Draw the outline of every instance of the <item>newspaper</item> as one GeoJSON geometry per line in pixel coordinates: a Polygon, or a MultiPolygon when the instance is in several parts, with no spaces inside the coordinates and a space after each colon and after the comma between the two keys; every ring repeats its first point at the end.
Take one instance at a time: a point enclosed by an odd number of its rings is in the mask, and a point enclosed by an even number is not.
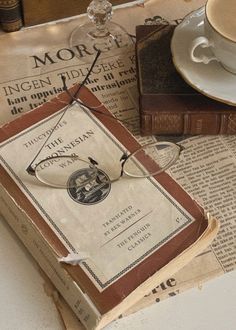
{"type": "Polygon", "coordinates": [[[236,203],[236,136],[217,136],[196,136],[180,141],[185,148],[184,152],[178,162],[168,170],[169,174],[174,177],[179,184],[207,211],[220,220],[221,228],[218,235],[209,248],[199,255],[172,277],[157,287],[137,305],[132,309],[135,311],[156,301],[175,295],[189,288],[196,286],[201,286],[203,282],[210,279],[235,269],[236,267],[236,221],[235,217],[236,203]]]}
{"type": "MultiPolygon", "coordinates": [[[[235,244],[236,226],[234,215],[236,206],[235,170],[236,164],[236,138],[223,136],[200,136],[186,139],[181,142],[186,148],[178,162],[168,172],[178,181],[190,195],[221,221],[221,229],[217,238],[210,247],[174,276],[158,286],[136,306],[126,313],[129,313],[167,297],[175,295],[188,288],[198,285],[207,280],[236,268],[236,248],[235,244]]],[[[0,122],[2,124],[12,120],[46,101],[62,91],[62,74],[66,77],[68,87],[83,80],[88,71],[89,65],[80,60],[75,51],[71,51],[68,45],[69,35],[74,28],[86,20],[86,16],[72,18],[26,29],[10,34],[1,34],[0,39],[1,45],[0,64],[1,68],[0,85],[0,97],[1,101],[0,122]]],[[[112,112],[117,117],[130,123],[132,131],[142,144],[157,139],[152,136],[145,138],[139,136],[139,124],[134,47],[121,48],[119,53],[114,56],[108,54],[106,63],[96,65],[87,83],[87,87],[91,89],[95,94],[112,112]]],[[[153,24],[164,21],[173,24],[177,24],[190,12],[204,5],[205,1],[201,0],[147,0],[144,4],[115,10],[113,20],[123,26],[131,35],[135,35],[135,26],[141,24],[153,24]]]]}

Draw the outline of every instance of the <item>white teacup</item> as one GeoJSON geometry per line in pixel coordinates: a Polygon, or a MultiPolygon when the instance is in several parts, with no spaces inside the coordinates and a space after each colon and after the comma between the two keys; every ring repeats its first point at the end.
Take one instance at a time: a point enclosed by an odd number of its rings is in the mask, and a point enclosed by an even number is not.
{"type": "Polygon", "coordinates": [[[205,7],[204,34],[204,36],[200,36],[192,41],[190,49],[190,54],[191,60],[195,62],[200,63],[208,64],[210,61],[215,60],[221,63],[224,68],[232,73],[236,74],[236,0],[208,0],[205,7]],[[199,45],[203,48],[210,48],[212,52],[212,56],[206,55],[208,54],[197,56],[194,52],[199,45]]]}

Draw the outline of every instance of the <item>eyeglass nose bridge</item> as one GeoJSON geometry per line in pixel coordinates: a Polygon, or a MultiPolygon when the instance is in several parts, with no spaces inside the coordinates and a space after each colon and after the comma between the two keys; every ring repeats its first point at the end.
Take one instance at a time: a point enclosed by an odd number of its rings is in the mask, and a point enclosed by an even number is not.
{"type": "Polygon", "coordinates": [[[96,166],[98,165],[98,162],[92,158],[90,157],[88,157],[89,161],[90,161],[91,165],[96,166]]]}
{"type": "Polygon", "coordinates": [[[35,176],[35,169],[31,166],[33,165],[29,165],[26,169],[27,173],[30,175],[35,176]]]}

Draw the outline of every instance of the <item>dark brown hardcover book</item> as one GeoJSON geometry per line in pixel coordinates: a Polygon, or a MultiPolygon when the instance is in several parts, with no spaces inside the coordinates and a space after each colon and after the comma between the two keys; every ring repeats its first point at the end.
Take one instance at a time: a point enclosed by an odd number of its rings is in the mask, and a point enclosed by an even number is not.
{"type": "MultiPolygon", "coordinates": [[[[25,26],[29,26],[43,23],[64,18],[81,14],[86,12],[87,7],[92,0],[59,0],[61,1],[55,0],[22,0],[24,23],[25,26]]],[[[117,5],[134,2],[134,0],[109,0],[113,5],[117,5]]]]}
{"type": "Polygon", "coordinates": [[[19,30],[22,26],[23,24],[22,20],[21,5],[21,1],[19,0],[0,0],[0,21],[2,29],[6,32],[11,32],[19,30]]]}
{"type": "Polygon", "coordinates": [[[175,26],[171,25],[140,25],[136,27],[136,55],[137,71],[139,94],[139,102],[141,133],[143,135],[157,134],[158,135],[178,135],[187,134],[191,135],[204,134],[236,134],[236,107],[222,103],[209,98],[196,91],[185,82],[175,69],[172,59],[170,44],[175,26]]]}

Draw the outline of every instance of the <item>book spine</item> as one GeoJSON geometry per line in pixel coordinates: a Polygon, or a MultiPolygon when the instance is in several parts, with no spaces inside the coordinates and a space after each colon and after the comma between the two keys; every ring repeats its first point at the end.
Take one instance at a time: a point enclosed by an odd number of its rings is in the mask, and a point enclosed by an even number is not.
{"type": "Polygon", "coordinates": [[[79,286],[71,277],[58,261],[57,257],[49,245],[45,241],[38,231],[34,226],[25,212],[16,205],[14,201],[1,184],[0,187],[0,212],[4,218],[20,239],[39,265],[49,278],[67,302],[83,325],[88,329],[95,329],[101,316],[86,294],[81,290],[79,286]]]}
{"type": "Polygon", "coordinates": [[[21,8],[21,4],[20,0],[0,0],[0,21],[2,28],[5,32],[11,32],[19,30],[23,25],[22,14],[21,8]]]}
{"type": "Polygon", "coordinates": [[[186,113],[164,112],[160,112],[153,114],[145,114],[141,115],[141,134],[144,135],[156,134],[158,135],[165,134],[170,135],[174,134],[181,135],[183,134],[188,135],[192,135],[205,134],[209,135],[224,134],[228,134],[228,135],[236,133],[236,111],[231,113],[227,112],[223,113],[202,112],[186,113]]]}

